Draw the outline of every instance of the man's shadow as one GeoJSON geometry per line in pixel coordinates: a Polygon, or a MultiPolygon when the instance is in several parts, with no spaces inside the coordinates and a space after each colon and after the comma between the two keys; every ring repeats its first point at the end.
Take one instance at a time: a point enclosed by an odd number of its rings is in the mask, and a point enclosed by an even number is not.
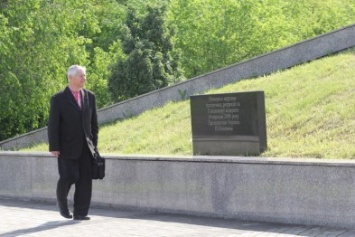
{"type": "Polygon", "coordinates": [[[33,227],[25,229],[21,229],[0,234],[0,237],[5,237],[18,236],[23,234],[27,234],[39,232],[57,228],[64,226],[71,225],[79,223],[80,222],[72,221],[50,221],[45,223],[44,223],[36,227],[33,227]]]}

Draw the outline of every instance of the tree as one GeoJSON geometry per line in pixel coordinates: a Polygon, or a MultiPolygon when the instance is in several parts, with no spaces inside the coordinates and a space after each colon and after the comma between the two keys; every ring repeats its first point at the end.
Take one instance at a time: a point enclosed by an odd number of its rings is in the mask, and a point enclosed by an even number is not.
{"type": "Polygon", "coordinates": [[[109,104],[111,100],[107,92],[107,78],[109,74],[108,65],[122,54],[120,47],[120,42],[117,38],[121,31],[119,24],[125,16],[125,9],[114,0],[89,1],[81,0],[54,1],[40,0],[28,0],[20,3],[15,0],[9,0],[0,2],[0,60],[0,140],[4,139],[42,127],[46,126],[47,122],[50,96],[67,85],[66,71],[71,64],[80,64],[88,67],[88,80],[86,86],[97,94],[97,101],[98,107],[109,104]]]}
{"type": "Polygon", "coordinates": [[[176,48],[180,49],[182,53],[181,62],[186,77],[191,78],[228,65],[262,54],[335,29],[354,22],[354,15],[355,1],[323,0],[325,1],[311,0],[288,1],[276,0],[188,0],[170,0],[167,15],[167,22],[176,26],[177,35],[173,39],[176,48]]]}
{"type": "Polygon", "coordinates": [[[173,45],[171,39],[174,34],[174,30],[166,26],[164,20],[166,10],[166,6],[151,7],[147,6],[148,14],[139,18],[134,10],[129,10],[125,26],[125,33],[122,42],[122,48],[127,57],[123,59],[118,59],[116,63],[111,67],[111,74],[108,80],[108,88],[113,101],[120,101],[158,89],[181,80],[182,74],[179,68],[178,58],[174,58],[170,55],[173,50],[173,45]]]}
{"type": "Polygon", "coordinates": [[[0,140],[46,126],[48,115],[49,97],[66,84],[66,68],[72,64],[88,64],[88,56],[85,46],[91,42],[87,39],[78,35],[83,26],[80,22],[81,15],[70,12],[76,5],[71,5],[73,1],[60,4],[51,1],[29,0],[20,4],[14,0],[8,0],[5,8],[0,9],[1,18],[0,23],[3,34],[0,44],[0,54],[1,60],[0,71],[1,99],[0,122],[0,140]]]}
{"type": "Polygon", "coordinates": [[[126,15],[126,8],[118,3],[114,0],[102,0],[85,8],[91,11],[86,10],[86,14],[82,16],[88,24],[94,25],[93,30],[83,30],[81,33],[84,37],[91,40],[91,43],[86,45],[86,50],[89,54],[89,64],[87,65],[88,73],[88,79],[85,87],[91,90],[96,94],[97,101],[97,105],[99,108],[111,104],[111,97],[107,90],[107,79],[110,74],[108,67],[113,62],[124,55],[121,48],[121,42],[120,38],[123,29],[122,22],[124,22],[126,15]],[[95,22],[91,20],[95,18],[95,22]]]}

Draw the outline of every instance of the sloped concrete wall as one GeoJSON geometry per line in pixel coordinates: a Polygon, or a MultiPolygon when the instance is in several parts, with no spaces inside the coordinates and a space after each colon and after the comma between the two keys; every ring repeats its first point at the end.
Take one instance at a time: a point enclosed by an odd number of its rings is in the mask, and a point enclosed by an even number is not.
{"type": "MultiPolygon", "coordinates": [[[[99,123],[102,124],[125,118],[130,116],[137,115],[152,108],[161,106],[170,101],[177,101],[188,98],[191,95],[199,94],[213,88],[217,88],[242,79],[260,76],[284,69],[309,61],[341,51],[355,46],[355,24],[350,26],[289,46],[251,59],[247,61],[232,65],[210,73],[196,77],[178,84],[148,93],[99,110],[98,115],[99,123]]],[[[27,146],[33,143],[43,142],[47,142],[47,134],[46,127],[27,134],[0,142],[0,148],[6,150],[19,148],[27,146]]]]}
{"type": "MultiPolygon", "coordinates": [[[[226,218],[234,218],[246,220],[306,225],[315,225],[355,229],[355,161],[287,159],[228,157],[171,157],[107,156],[107,176],[104,180],[94,181],[93,198],[93,205],[105,207],[154,211],[166,213],[173,213],[226,218]]],[[[58,177],[57,172],[56,159],[45,153],[0,152],[0,197],[7,198],[26,199],[36,201],[47,201],[55,203],[55,188],[58,177]]]]}

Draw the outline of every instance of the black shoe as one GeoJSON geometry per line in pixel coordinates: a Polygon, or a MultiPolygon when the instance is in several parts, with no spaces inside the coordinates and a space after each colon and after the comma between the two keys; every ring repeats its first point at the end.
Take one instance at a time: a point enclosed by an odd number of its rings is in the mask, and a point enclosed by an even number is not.
{"type": "Polygon", "coordinates": [[[74,216],[74,218],[72,219],[77,220],[90,220],[90,217],[86,216],[74,216]]]}
{"type": "Polygon", "coordinates": [[[70,214],[69,210],[60,210],[60,215],[64,217],[65,218],[70,219],[74,217],[70,214]]]}

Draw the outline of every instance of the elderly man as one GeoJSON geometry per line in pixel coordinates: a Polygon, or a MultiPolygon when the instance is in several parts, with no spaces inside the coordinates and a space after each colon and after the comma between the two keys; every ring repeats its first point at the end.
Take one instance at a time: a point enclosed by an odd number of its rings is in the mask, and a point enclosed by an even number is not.
{"type": "Polygon", "coordinates": [[[57,158],[58,163],[59,179],[57,185],[56,193],[60,214],[64,217],[69,219],[73,217],[69,210],[67,198],[72,184],[75,184],[73,212],[74,216],[74,220],[89,220],[88,213],[91,201],[92,187],[92,179],[91,175],[93,155],[97,147],[98,137],[98,128],[95,95],[90,91],[83,88],[86,81],[86,68],[78,65],[74,65],[69,68],[67,73],[68,85],[65,89],[52,96],[51,100],[49,118],[48,130],[49,150],[53,156],[57,158]]]}

